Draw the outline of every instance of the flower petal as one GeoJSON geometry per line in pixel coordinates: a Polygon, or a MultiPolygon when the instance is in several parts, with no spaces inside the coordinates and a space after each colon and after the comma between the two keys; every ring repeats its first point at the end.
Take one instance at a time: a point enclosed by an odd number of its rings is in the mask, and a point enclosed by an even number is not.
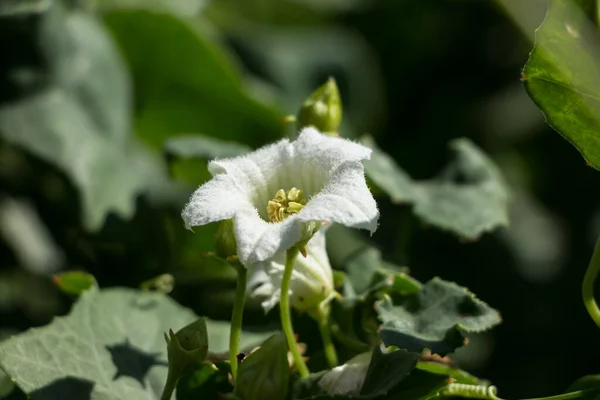
{"type": "Polygon", "coordinates": [[[372,150],[365,146],[347,139],[325,135],[314,128],[310,127],[303,129],[300,133],[299,137],[292,143],[295,151],[295,156],[301,164],[317,164],[320,169],[327,171],[332,171],[336,169],[343,163],[350,161],[361,161],[369,159],[371,154],[372,150]]]}
{"type": "Polygon", "coordinates": [[[349,227],[364,229],[374,232],[378,227],[379,212],[375,201],[365,181],[363,164],[352,161],[341,164],[332,175],[329,183],[317,194],[310,199],[307,204],[297,215],[298,219],[304,221],[323,221],[339,223],[349,227]]]}
{"type": "MultiPolygon", "coordinates": [[[[290,301],[293,306],[300,310],[312,309],[327,298],[333,290],[333,275],[331,266],[326,252],[324,232],[318,231],[306,245],[307,255],[306,259],[302,255],[297,256],[290,283],[290,301]]],[[[268,260],[254,264],[249,269],[249,278],[247,286],[252,296],[265,297],[262,305],[266,312],[279,303],[282,277],[284,271],[286,254],[282,252],[275,255],[268,260]]]]}
{"type": "Polygon", "coordinates": [[[198,188],[192,195],[182,212],[182,217],[184,221],[186,228],[203,225],[214,222],[232,218],[237,211],[253,206],[244,196],[240,196],[239,191],[234,181],[228,175],[218,175],[198,188]]]}
{"type": "Polygon", "coordinates": [[[275,143],[268,145],[246,155],[238,157],[211,161],[208,166],[209,172],[215,176],[222,174],[229,175],[243,192],[243,195],[249,196],[254,203],[266,206],[267,203],[280,188],[278,179],[274,179],[278,174],[281,166],[286,164],[293,155],[293,147],[286,138],[275,143]]]}

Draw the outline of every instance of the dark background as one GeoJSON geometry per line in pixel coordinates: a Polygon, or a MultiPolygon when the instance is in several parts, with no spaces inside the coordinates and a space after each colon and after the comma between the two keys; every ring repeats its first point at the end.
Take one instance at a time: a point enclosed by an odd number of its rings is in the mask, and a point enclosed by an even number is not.
{"type": "MultiPolygon", "coordinates": [[[[211,111],[211,102],[224,94],[210,90],[203,96],[187,95],[185,82],[163,88],[162,97],[166,100],[155,108],[177,109],[177,98],[199,111],[172,121],[159,112],[147,117],[154,82],[145,71],[159,68],[149,64],[136,65],[131,54],[125,54],[132,80],[134,100],[132,109],[136,139],[160,151],[161,141],[172,133],[195,132],[259,146],[283,134],[272,121],[295,112],[303,99],[329,76],[335,76],[343,97],[345,115],[342,135],[353,137],[367,131],[412,177],[422,179],[434,176],[448,160],[447,144],[450,139],[463,136],[470,138],[496,159],[512,188],[511,227],[485,235],[475,243],[463,243],[451,235],[420,224],[407,207],[395,207],[384,197],[378,199],[383,217],[378,231],[372,238],[388,261],[410,266],[413,275],[424,282],[435,275],[459,283],[501,312],[504,323],[489,333],[470,338],[471,344],[456,356],[464,368],[495,383],[504,398],[540,397],[563,392],[577,377],[598,372],[600,332],[582,306],[580,286],[600,226],[597,186],[600,173],[588,167],[575,148],[544,124],[542,114],[529,99],[520,82],[520,72],[527,59],[534,27],[543,20],[545,0],[522,0],[521,13],[526,13],[531,25],[517,27],[499,4],[489,0],[287,1],[267,0],[255,1],[214,0],[200,4],[196,15],[183,17],[230,59],[244,78],[245,91],[274,111],[267,124],[249,111],[237,126],[230,123],[226,107],[211,111]]],[[[76,184],[51,160],[40,158],[26,147],[4,138],[0,144],[0,196],[3,215],[12,213],[6,200],[26,202],[42,223],[59,254],[46,270],[28,268],[19,251],[32,252],[28,242],[17,244],[4,216],[0,251],[0,329],[3,335],[48,323],[54,315],[67,312],[71,300],[52,287],[50,274],[62,269],[83,269],[95,274],[101,286],[123,285],[137,287],[141,282],[166,271],[174,274],[178,283],[172,296],[203,314],[227,319],[235,285],[230,271],[204,266],[198,252],[209,250],[213,226],[191,239],[178,219],[180,204],[157,205],[140,195],[135,214],[130,220],[111,214],[98,232],[85,227],[81,217],[81,198],[76,184]]],[[[12,73],[17,66],[35,66],[37,71],[47,71],[49,57],[36,31],[43,16],[0,16],[1,83],[0,107],[6,107],[39,89],[32,86],[14,86],[12,73]]],[[[98,2],[87,10],[108,28],[123,51],[128,52],[118,20],[119,1],[98,2]]],[[[170,166],[173,175],[187,170],[179,179],[195,185],[206,179],[203,162],[170,166]]],[[[255,304],[250,304],[249,318],[263,319],[255,304]]],[[[83,7],[76,2],[68,2],[68,7],[83,7]]],[[[150,27],[161,36],[161,27],[150,27]]],[[[135,44],[136,32],[129,39],[135,44]]]]}

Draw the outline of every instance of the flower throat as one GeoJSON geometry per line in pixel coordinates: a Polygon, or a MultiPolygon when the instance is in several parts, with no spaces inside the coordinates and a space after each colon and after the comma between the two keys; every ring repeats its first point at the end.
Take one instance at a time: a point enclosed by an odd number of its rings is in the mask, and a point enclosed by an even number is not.
{"type": "Polygon", "coordinates": [[[273,199],[267,202],[267,212],[270,222],[280,222],[289,216],[297,213],[303,208],[306,203],[302,191],[294,187],[286,193],[283,189],[278,190],[273,199]]]}

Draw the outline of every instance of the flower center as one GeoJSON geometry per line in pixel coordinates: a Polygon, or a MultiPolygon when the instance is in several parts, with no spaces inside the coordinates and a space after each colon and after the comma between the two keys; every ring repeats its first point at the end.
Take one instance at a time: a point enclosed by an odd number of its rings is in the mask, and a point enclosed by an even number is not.
{"type": "Polygon", "coordinates": [[[298,213],[306,203],[302,191],[294,187],[286,193],[283,189],[278,190],[274,198],[267,203],[267,211],[268,217],[271,222],[281,222],[290,215],[298,213]]]}

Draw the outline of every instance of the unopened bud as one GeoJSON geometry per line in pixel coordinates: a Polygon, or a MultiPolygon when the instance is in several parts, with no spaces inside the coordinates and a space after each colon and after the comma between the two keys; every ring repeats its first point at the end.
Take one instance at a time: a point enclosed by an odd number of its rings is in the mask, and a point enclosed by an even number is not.
{"type": "Polygon", "coordinates": [[[196,321],[186,326],[175,333],[170,329],[169,334],[165,334],[165,339],[167,344],[169,367],[169,375],[172,375],[175,380],[183,374],[192,370],[200,364],[206,359],[208,352],[208,333],[205,318],[201,318],[196,321]]]}
{"type": "Polygon", "coordinates": [[[218,256],[225,259],[229,257],[237,254],[237,245],[233,227],[233,220],[231,219],[220,221],[216,235],[215,242],[215,249],[218,256]]]}
{"type": "Polygon", "coordinates": [[[341,100],[338,88],[334,79],[330,78],[327,82],[310,95],[304,102],[299,110],[297,118],[298,130],[311,126],[326,134],[337,135],[342,119],[342,109],[341,100]]]}

